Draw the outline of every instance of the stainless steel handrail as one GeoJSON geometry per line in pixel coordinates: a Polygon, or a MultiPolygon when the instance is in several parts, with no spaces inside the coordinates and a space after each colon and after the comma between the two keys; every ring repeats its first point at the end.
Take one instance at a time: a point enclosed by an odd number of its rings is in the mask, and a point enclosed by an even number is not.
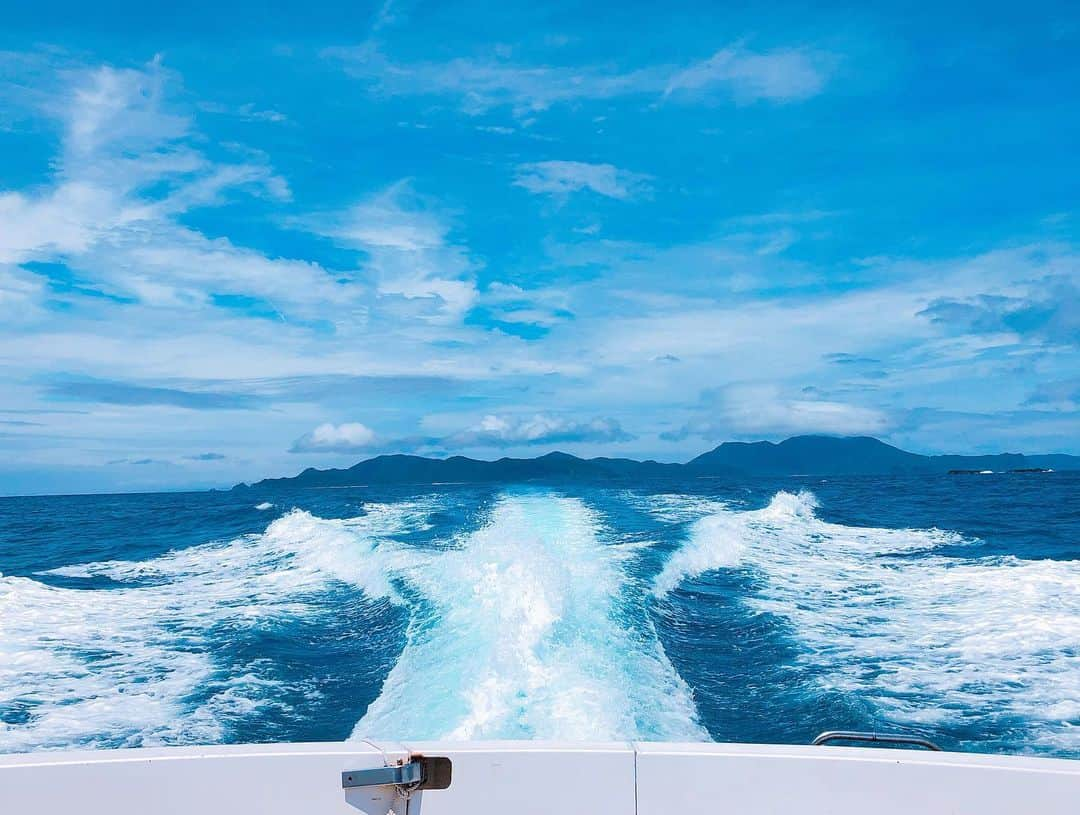
{"type": "Polygon", "coordinates": [[[817,736],[813,741],[813,745],[822,745],[836,741],[844,741],[882,743],[901,744],[922,747],[934,751],[942,751],[942,748],[930,740],[924,737],[912,735],[854,731],[826,731],[817,736]]]}

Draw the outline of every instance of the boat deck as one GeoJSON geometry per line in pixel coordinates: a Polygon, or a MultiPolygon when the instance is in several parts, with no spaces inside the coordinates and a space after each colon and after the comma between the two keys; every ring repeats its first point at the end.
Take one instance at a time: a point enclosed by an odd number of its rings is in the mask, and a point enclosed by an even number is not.
{"type": "MultiPolygon", "coordinates": [[[[12,815],[142,815],[146,812],[208,815],[367,814],[483,815],[487,813],[645,815],[679,812],[708,812],[891,815],[918,813],[1029,813],[1075,815],[1080,799],[1080,761],[1038,758],[871,748],[726,744],[489,742],[482,743],[340,743],[248,745],[72,752],[45,752],[0,756],[0,812],[12,815]],[[345,773],[407,765],[417,755],[448,758],[452,769],[447,789],[416,789],[405,798],[394,785],[347,786],[345,773]]],[[[356,776],[357,781],[387,779],[378,774],[356,776]]]]}

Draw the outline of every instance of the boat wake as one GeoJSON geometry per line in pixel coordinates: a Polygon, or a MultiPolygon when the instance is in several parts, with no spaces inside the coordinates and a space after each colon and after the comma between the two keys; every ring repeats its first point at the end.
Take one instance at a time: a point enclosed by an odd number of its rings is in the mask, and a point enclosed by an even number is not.
{"type": "Polygon", "coordinates": [[[486,525],[464,536],[451,551],[418,558],[399,574],[421,599],[404,652],[388,677],[381,694],[355,728],[355,736],[467,739],[539,738],[581,740],[702,740],[708,736],[698,723],[690,691],[669,662],[642,607],[632,598],[633,582],[627,572],[628,549],[602,540],[598,517],[577,499],[546,495],[504,497],[497,502],[486,525]]]}
{"type": "MultiPolygon", "coordinates": [[[[673,593],[718,571],[750,576],[732,602],[739,612],[778,621],[758,636],[785,640],[776,668],[794,667],[816,694],[839,694],[875,709],[874,722],[931,729],[975,749],[1025,749],[1080,753],[1080,562],[964,554],[967,540],[939,530],[857,528],[822,521],[809,494],[779,493],[762,509],[743,510],[710,498],[593,491],[588,501],[549,491],[511,491],[456,515],[449,494],[389,504],[367,503],[359,516],[334,521],[295,509],[272,520],[264,532],[187,548],[142,561],[109,561],[69,566],[31,577],[0,576],[0,752],[55,748],[132,746],[306,737],[412,739],[708,740],[699,704],[660,643],[668,624],[692,631],[688,617],[671,620],[668,607],[693,615],[720,595],[701,591],[685,604],[667,603],[673,593]],[[302,730],[315,712],[325,724],[302,730]],[[366,671],[361,697],[354,676],[366,671]]],[[[734,652],[723,660],[700,648],[691,658],[706,665],[742,665],[734,652]]],[[[741,702],[730,684],[722,695],[709,703],[737,710],[741,702]]]]}
{"type": "MultiPolygon", "coordinates": [[[[742,602],[752,611],[785,620],[802,662],[813,671],[820,686],[875,705],[882,719],[895,724],[994,733],[1041,749],[1080,751],[1080,562],[1002,557],[947,557],[934,553],[940,546],[966,542],[955,534],[936,530],[857,528],[818,520],[812,495],[779,492],[763,510],[737,511],[713,502],[699,502],[699,516],[683,546],[673,554],[655,580],[653,592],[662,597],[687,580],[717,569],[750,569],[762,581],[742,602]]],[[[670,513],[670,500],[657,503],[657,514],[670,513]]],[[[993,744],[983,737],[974,746],[993,744]]]]}
{"type": "Polygon", "coordinates": [[[626,566],[629,549],[601,541],[598,518],[579,500],[550,495],[507,495],[496,502],[485,525],[431,548],[404,544],[407,534],[424,528],[438,501],[366,506],[362,517],[329,521],[295,509],[272,522],[264,533],[185,549],[145,561],[110,561],[54,569],[45,577],[87,584],[87,588],[62,587],[19,576],[0,579],[0,752],[47,748],[138,746],[231,740],[230,722],[280,714],[284,687],[260,656],[224,665],[214,654],[251,631],[295,631],[299,624],[325,625],[344,603],[392,603],[410,615],[404,650],[354,732],[387,738],[707,739],[698,722],[690,693],[663,653],[626,566]]]}
{"type": "Polygon", "coordinates": [[[358,586],[366,597],[385,602],[397,599],[382,562],[399,554],[390,537],[423,525],[432,507],[424,502],[368,506],[364,516],[347,520],[326,520],[295,510],[272,522],[263,534],[192,547],[145,561],[110,561],[58,568],[42,576],[87,583],[87,588],[60,587],[24,577],[0,577],[0,752],[47,748],[141,746],[182,743],[215,743],[229,738],[224,723],[242,716],[253,717],[281,707],[280,686],[267,676],[265,659],[258,656],[225,669],[212,653],[247,632],[276,630],[334,613],[325,600],[333,586],[358,586]]]}

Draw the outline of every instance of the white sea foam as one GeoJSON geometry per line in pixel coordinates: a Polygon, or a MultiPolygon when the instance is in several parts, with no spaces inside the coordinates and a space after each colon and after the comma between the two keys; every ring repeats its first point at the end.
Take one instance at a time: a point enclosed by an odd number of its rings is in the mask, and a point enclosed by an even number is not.
{"type": "Polygon", "coordinates": [[[256,662],[234,675],[226,675],[206,652],[212,626],[251,627],[308,616],[321,608],[313,601],[333,583],[348,583],[375,599],[399,600],[387,578],[389,567],[402,553],[392,536],[423,526],[432,507],[423,503],[367,506],[365,515],[347,520],[324,520],[296,510],[272,522],[264,533],[180,550],[146,561],[113,561],[56,569],[51,574],[73,577],[107,576],[123,585],[108,589],[57,588],[29,578],[0,577],[0,709],[25,709],[27,720],[0,722],[0,752],[52,747],[133,745],[219,741],[224,737],[223,722],[246,711],[279,704],[256,662]]]}
{"type": "Polygon", "coordinates": [[[269,502],[262,502],[253,507],[257,510],[263,511],[271,509],[274,507],[274,504],[269,502]]]}
{"type": "MultiPolygon", "coordinates": [[[[207,651],[212,629],[270,625],[325,613],[326,590],[348,584],[374,600],[409,605],[411,617],[406,647],[354,734],[398,738],[704,739],[690,691],[671,665],[640,607],[640,587],[631,574],[635,549],[609,541],[598,516],[579,500],[548,494],[516,494],[499,498],[483,526],[446,542],[450,548],[420,550],[397,541],[402,535],[424,527],[435,501],[370,506],[357,518],[327,521],[296,510],[273,521],[264,533],[181,550],[148,560],[93,563],[54,571],[69,578],[108,577],[120,586],[108,589],[59,588],[26,578],[0,577],[0,709],[26,709],[28,718],[0,723],[0,751],[55,747],[219,741],[228,738],[227,723],[281,704],[282,694],[260,661],[222,668],[207,651]]],[[[926,726],[969,720],[982,733],[1021,728],[1031,744],[1072,752],[1080,746],[1080,563],[944,557],[935,548],[962,540],[949,532],[845,527],[819,520],[810,495],[779,493],[765,509],[741,512],[706,498],[664,495],[652,507],[665,522],[691,524],[689,537],[656,578],[652,590],[661,597],[687,579],[718,568],[752,569],[761,578],[745,604],[786,620],[804,663],[824,686],[876,704],[886,720],[926,726]]]]}
{"type": "Polygon", "coordinates": [[[412,617],[406,647],[357,731],[392,737],[704,738],[689,691],[666,658],[646,616],[624,601],[636,589],[625,568],[633,548],[603,541],[599,519],[579,501],[546,494],[502,497],[484,526],[447,542],[452,548],[425,550],[397,542],[401,535],[424,527],[435,502],[367,506],[361,517],[330,521],[296,510],[273,521],[262,534],[188,548],[143,561],[109,561],[58,568],[50,574],[71,579],[107,578],[119,585],[105,589],[62,588],[27,578],[0,577],[0,709],[26,711],[0,725],[0,752],[59,747],[215,742],[229,738],[229,723],[282,705],[282,691],[262,661],[226,666],[216,663],[210,648],[223,631],[286,624],[325,612],[326,590],[343,585],[361,589],[368,598],[409,605],[412,617]]]}
{"type": "Polygon", "coordinates": [[[622,494],[623,499],[636,506],[647,511],[659,520],[669,523],[679,523],[697,520],[705,516],[717,513],[727,508],[729,504],[710,497],[672,493],[661,493],[644,496],[629,490],[622,494]]]}
{"type": "Polygon", "coordinates": [[[628,585],[625,548],[602,542],[599,518],[578,500],[550,495],[505,496],[497,502],[486,525],[461,539],[457,548],[408,563],[400,574],[426,601],[416,612],[405,649],[386,681],[381,694],[355,728],[354,735],[399,738],[706,739],[707,735],[698,723],[690,691],[670,664],[647,620],[630,621],[624,601],[628,585]]]}
{"type": "Polygon", "coordinates": [[[888,720],[911,725],[973,725],[985,733],[1020,728],[1034,747],[1080,750],[1080,562],[941,556],[933,551],[942,544],[963,542],[957,535],[936,530],[857,528],[823,522],[815,516],[813,496],[780,492],[764,510],[741,512],[727,510],[699,519],[684,546],[672,556],[654,584],[655,593],[663,596],[684,580],[718,568],[746,567],[765,577],[762,587],[745,601],[750,608],[786,619],[801,650],[801,660],[819,671],[822,685],[874,703],[888,720]]]}
{"type": "Polygon", "coordinates": [[[207,656],[171,646],[172,638],[149,621],[168,614],[146,592],[84,592],[54,588],[26,578],[7,577],[0,579],[0,706],[13,707],[16,700],[29,707],[32,717],[26,724],[0,723],[0,752],[46,747],[66,747],[86,743],[154,744],[179,716],[178,702],[213,671],[207,656]]]}

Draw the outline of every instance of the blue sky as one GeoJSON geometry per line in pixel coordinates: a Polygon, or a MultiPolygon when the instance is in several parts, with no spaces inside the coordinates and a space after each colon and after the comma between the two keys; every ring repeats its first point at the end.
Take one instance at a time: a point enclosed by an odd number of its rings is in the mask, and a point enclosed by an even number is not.
{"type": "Polygon", "coordinates": [[[798,433],[872,434],[917,452],[1080,451],[1080,171],[1080,16],[1067,4],[718,4],[308,3],[295,12],[267,12],[260,3],[194,3],[162,10],[120,3],[6,9],[0,50],[0,493],[148,489],[229,484],[394,451],[498,457],[551,450],[683,460],[728,439],[778,439],[798,433]]]}

